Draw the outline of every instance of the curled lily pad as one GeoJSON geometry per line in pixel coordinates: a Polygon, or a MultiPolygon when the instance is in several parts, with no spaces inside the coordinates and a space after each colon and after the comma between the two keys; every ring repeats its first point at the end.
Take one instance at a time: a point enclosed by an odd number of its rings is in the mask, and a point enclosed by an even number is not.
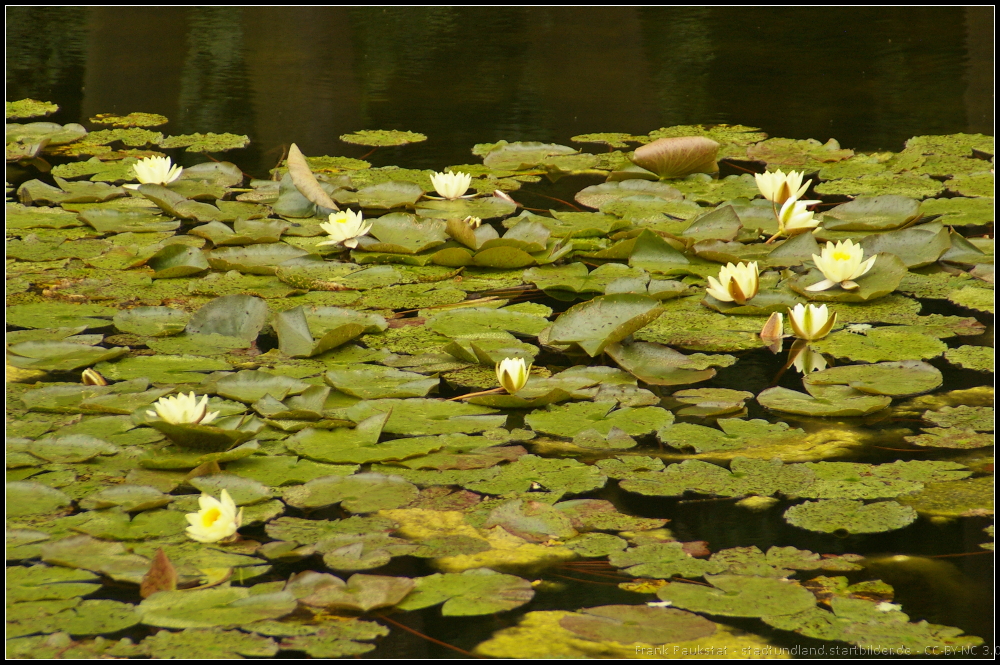
{"type": "Polygon", "coordinates": [[[627,345],[615,343],[607,347],[606,351],[619,365],[647,384],[654,385],[682,385],[701,382],[715,377],[716,371],[692,364],[686,356],[665,346],[648,342],[635,342],[627,345]]]}
{"type": "Polygon", "coordinates": [[[155,271],[153,277],[159,279],[186,277],[201,273],[209,269],[209,264],[203,252],[199,249],[181,244],[170,244],[157,252],[146,261],[147,265],[155,271]]]}
{"type": "Polygon", "coordinates": [[[218,334],[248,340],[254,340],[266,321],[268,313],[268,307],[262,299],[244,295],[231,295],[214,299],[193,314],[186,327],[187,332],[197,334],[218,334]]]}
{"type": "Polygon", "coordinates": [[[913,522],[917,515],[913,508],[891,501],[884,501],[867,504],[847,499],[828,499],[830,500],[812,501],[793,506],[786,511],[784,516],[787,521],[795,526],[813,531],[829,533],[844,532],[853,534],[885,532],[902,528],[913,522]]]}
{"type": "Polygon", "coordinates": [[[616,294],[607,296],[600,296],[588,302],[574,306],[562,314],[553,325],[548,336],[548,343],[559,345],[577,344],[590,355],[595,356],[610,345],[620,341],[641,328],[661,314],[662,310],[657,299],[633,294],[616,294]]]}
{"type": "Polygon", "coordinates": [[[10,345],[7,350],[11,354],[8,358],[8,364],[18,368],[58,371],[69,371],[93,365],[103,361],[110,361],[125,355],[129,350],[123,347],[106,348],[61,341],[47,340],[28,341],[10,345]]]}
{"type": "Polygon", "coordinates": [[[662,178],[682,177],[692,173],[712,173],[718,170],[716,159],[719,147],[717,142],[702,136],[661,138],[637,148],[630,158],[635,164],[656,174],[662,178]]]}
{"type": "Polygon", "coordinates": [[[358,312],[353,310],[331,307],[312,308],[308,310],[302,306],[276,314],[273,324],[278,335],[280,348],[282,352],[291,357],[310,357],[324,352],[341,345],[363,334],[384,331],[388,325],[383,317],[376,314],[358,312]]]}

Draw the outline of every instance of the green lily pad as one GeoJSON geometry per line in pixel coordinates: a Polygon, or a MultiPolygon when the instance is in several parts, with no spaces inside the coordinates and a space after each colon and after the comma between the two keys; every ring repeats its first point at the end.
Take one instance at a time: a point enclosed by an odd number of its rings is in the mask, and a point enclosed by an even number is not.
{"type": "Polygon", "coordinates": [[[87,326],[84,329],[95,329],[109,326],[111,317],[117,313],[116,309],[98,305],[76,304],[54,302],[44,303],[15,305],[7,308],[7,324],[32,329],[43,328],[87,326]]]}
{"type": "Polygon", "coordinates": [[[225,247],[213,250],[207,254],[208,263],[217,270],[238,270],[244,273],[267,275],[275,275],[279,264],[297,259],[307,260],[310,255],[307,251],[282,242],[278,242],[242,247],[225,247]]]}
{"type": "Polygon", "coordinates": [[[671,608],[625,605],[610,605],[580,610],[561,619],[558,625],[587,640],[623,643],[662,644],[689,641],[707,637],[716,632],[716,624],[697,615],[671,608]]]}
{"type": "Polygon", "coordinates": [[[856,178],[845,178],[821,183],[815,187],[815,191],[822,195],[843,195],[856,197],[863,196],[878,196],[888,194],[894,194],[916,199],[922,199],[938,196],[945,189],[942,184],[926,175],[899,173],[883,174],[861,176],[856,178]]]}
{"type": "Polygon", "coordinates": [[[812,501],[793,506],[786,511],[784,517],[790,524],[807,530],[827,533],[844,532],[853,534],[885,532],[902,528],[916,520],[917,513],[913,508],[901,505],[894,501],[884,501],[868,504],[847,499],[829,499],[818,501],[812,501]]]}
{"type": "Polygon", "coordinates": [[[444,603],[441,611],[443,616],[474,616],[510,610],[530,602],[534,595],[534,590],[528,581],[516,576],[499,573],[484,567],[465,571],[459,574],[449,573],[417,578],[414,589],[397,607],[404,610],[420,609],[444,603]]]}
{"type": "Polygon", "coordinates": [[[831,417],[860,416],[875,412],[887,407],[891,402],[891,396],[871,395],[848,386],[836,385],[820,385],[807,383],[806,387],[810,394],[801,393],[781,387],[768,388],[757,396],[757,401],[766,408],[784,412],[810,416],[831,417]]]}
{"type": "Polygon", "coordinates": [[[20,119],[50,115],[59,109],[58,105],[48,102],[31,99],[24,99],[13,102],[6,102],[6,119],[20,119]]]}
{"type": "MultiPolygon", "coordinates": [[[[645,383],[652,385],[684,385],[703,381],[713,378],[717,372],[713,369],[707,369],[699,363],[692,364],[688,357],[668,347],[648,342],[635,342],[629,345],[613,344],[607,347],[606,352],[623,368],[645,383]]],[[[724,367],[725,361],[720,358],[720,362],[724,367]]]]}
{"type": "Polygon", "coordinates": [[[852,201],[835,207],[825,212],[823,216],[823,228],[833,231],[887,231],[905,226],[919,218],[922,210],[921,203],[914,199],[893,194],[872,197],[859,197],[852,201]]]}
{"type": "Polygon", "coordinates": [[[123,233],[127,232],[142,233],[157,233],[175,231],[180,225],[179,221],[141,211],[103,210],[96,209],[84,211],[78,217],[100,233],[123,233]]]}
{"type": "Polygon", "coordinates": [[[663,310],[656,299],[634,294],[617,294],[606,296],[601,296],[572,307],[557,318],[549,332],[548,342],[557,345],[577,344],[591,356],[595,356],[610,345],[620,341],[658,317],[663,310]]]}
{"type": "Polygon", "coordinates": [[[94,369],[110,380],[119,381],[138,378],[142,378],[161,383],[200,383],[208,372],[232,369],[231,365],[218,359],[192,356],[157,355],[151,356],[128,357],[112,362],[102,362],[97,364],[94,369]]]}
{"type": "Polygon", "coordinates": [[[438,386],[439,380],[435,378],[427,378],[422,375],[383,367],[364,366],[348,367],[332,370],[326,373],[325,379],[328,383],[342,392],[363,399],[425,397],[430,391],[438,386]]]}
{"type": "Polygon", "coordinates": [[[13,355],[8,356],[8,364],[18,368],[57,371],[68,371],[94,365],[100,362],[113,360],[126,354],[129,349],[122,347],[106,348],[61,341],[48,340],[44,341],[28,341],[10,345],[7,351],[13,355]]]}
{"type": "Polygon", "coordinates": [[[743,409],[746,400],[753,397],[752,393],[722,388],[703,388],[699,389],[691,389],[674,392],[671,397],[681,403],[692,405],[681,408],[677,415],[709,417],[737,412],[743,409]]]}
{"type": "Polygon", "coordinates": [[[979,311],[988,312],[992,314],[994,311],[994,291],[969,285],[948,295],[948,300],[960,306],[979,311]]]}
{"type": "Polygon", "coordinates": [[[228,133],[209,133],[198,133],[185,135],[169,136],[158,143],[161,148],[171,148],[186,147],[186,152],[199,152],[206,153],[227,151],[246,147],[250,142],[247,136],[228,133]]]}
{"type": "Polygon", "coordinates": [[[54,568],[43,565],[36,565],[29,567],[14,566],[7,569],[8,603],[44,600],[63,600],[87,595],[100,589],[100,583],[93,583],[99,576],[87,571],[62,568],[54,568]]]}
{"type": "Polygon", "coordinates": [[[579,203],[588,207],[598,209],[612,201],[638,195],[647,195],[670,201],[677,201],[683,198],[683,193],[674,187],[666,184],[633,179],[590,186],[578,192],[574,198],[579,203]]]}
{"type": "Polygon", "coordinates": [[[950,191],[969,197],[992,197],[995,190],[995,181],[993,173],[985,170],[979,173],[957,175],[944,182],[944,186],[950,191]]]}
{"type": "Polygon", "coordinates": [[[990,434],[983,434],[971,429],[955,427],[933,428],[923,430],[924,434],[904,437],[907,442],[923,447],[937,448],[970,449],[990,447],[994,445],[994,436],[990,434]]]}
{"type": "Polygon", "coordinates": [[[188,628],[233,627],[244,625],[253,621],[278,618],[292,612],[296,606],[295,598],[287,591],[254,594],[250,589],[243,587],[221,587],[183,591],[166,591],[157,593],[145,599],[138,605],[137,610],[144,624],[169,628],[188,628]]]}
{"type": "Polygon", "coordinates": [[[957,198],[941,198],[927,199],[920,203],[920,213],[927,216],[940,215],[937,221],[948,226],[978,226],[993,223],[995,216],[994,211],[995,203],[992,197],[988,198],[957,198]]]}
{"type": "Polygon", "coordinates": [[[152,658],[185,658],[196,652],[200,658],[225,659],[248,657],[272,657],[278,652],[278,645],[270,638],[229,630],[187,628],[179,632],[160,631],[142,641],[142,646],[147,647],[152,658]]]}
{"type": "Polygon", "coordinates": [[[658,438],[662,443],[681,450],[692,448],[696,453],[753,448],[788,444],[801,439],[803,435],[802,430],[789,428],[785,423],[771,423],[757,419],[746,421],[735,418],[719,419],[718,425],[722,430],[686,423],[678,423],[660,429],[657,433],[658,438]]]}
{"type": "Polygon", "coordinates": [[[939,356],[947,350],[947,344],[933,337],[916,331],[898,329],[894,327],[871,328],[865,335],[855,335],[845,330],[836,332],[823,339],[812,343],[813,349],[819,352],[856,361],[874,363],[886,361],[913,361],[930,359],[939,356]]]}
{"type": "Polygon", "coordinates": [[[772,615],[782,616],[804,611],[815,605],[815,597],[804,588],[790,581],[764,577],[729,575],[708,575],[704,578],[715,588],[685,584],[669,584],[657,590],[657,596],[678,608],[722,616],[757,617],[772,615]]]}
{"type": "Polygon", "coordinates": [[[340,346],[363,334],[385,331],[388,325],[383,317],[378,315],[358,312],[352,310],[333,307],[312,308],[308,310],[301,306],[277,314],[274,318],[274,326],[279,338],[279,347],[283,353],[292,357],[310,357],[340,346]]]}
{"type": "Polygon", "coordinates": [[[394,146],[400,146],[427,140],[427,136],[415,132],[395,130],[364,130],[340,136],[340,140],[352,144],[377,147],[394,146]]]}
{"type": "Polygon", "coordinates": [[[156,488],[142,485],[122,484],[95,492],[88,495],[80,501],[80,507],[89,510],[95,510],[118,507],[127,512],[138,512],[155,509],[166,505],[173,501],[173,497],[162,492],[156,488]]]}
{"type": "Polygon", "coordinates": [[[643,544],[625,551],[611,554],[608,559],[611,565],[624,569],[628,574],[640,577],[653,577],[668,578],[676,575],[683,577],[701,577],[707,574],[725,571],[725,566],[704,560],[695,558],[685,551],[683,544],[679,542],[643,544]]]}
{"type": "Polygon", "coordinates": [[[8,482],[6,486],[6,501],[8,517],[16,517],[56,513],[72,503],[72,499],[64,493],[56,489],[34,482],[19,481],[21,482],[8,482]]]}
{"type": "Polygon", "coordinates": [[[536,431],[566,437],[573,437],[588,429],[595,429],[601,434],[607,437],[612,427],[616,427],[633,436],[641,436],[661,428],[673,422],[672,414],[664,409],[658,407],[622,408],[612,411],[616,404],[612,402],[581,402],[562,405],[548,405],[545,410],[537,410],[525,418],[525,422],[536,431]]]}
{"type": "Polygon", "coordinates": [[[286,503],[299,508],[317,508],[339,503],[347,510],[358,513],[397,508],[411,502],[418,494],[415,486],[399,477],[373,473],[365,473],[351,476],[329,476],[313,480],[286,490],[283,497],[286,503]]]}
{"type": "MultiPolygon", "coordinates": [[[[410,254],[416,254],[440,245],[447,240],[444,224],[437,220],[418,221],[414,215],[395,213],[380,217],[374,221],[369,236],[359,237],[359,248],[368,251],[410,254]]],[[[377,187],[389,185],[400,185],[400,183],[386,183],[377,187]]],[[[417,198],[422,194],[422,190],[417,194],[417,198]]]]}
{"type": "Polygon", "coordinates": [[[929,483],[919,492],[898,498],[898,502],[926,516],[952,518],[974,516],[992,515],[994,510],[994,479],[990,476],[937,483],[929,483]]]}
{"type": "Polygon", "coordinates": [[[137,307],[129,310],[122,310],[115,314],[114,319],[115,327],[122,332],[155,337],[174,335],[183,332],[191,315],[184,311],[167,307],[137,307]]]}
{"type": "Polygon", "coordinates": [[[951,348],[945,351],[944,356],[949,363],[968,369],[983,371],[993,372],[995,366],[994,351],[993,347],[973,346],[964,345],[957,348],[951,348]]]}
{"type": "Polygon", "coordinates": [[[479,480],[462,483],[463,486],[475,492],[498,495],[513,492],[527,492],[535,482],[542,487],[556,489],[571,494],[579,494],[603,487],[607,479],[597,468],[583,464],[575,460],[546,459],[532,455],[523,455],[516,461],[503,467],[498,474],[479,480]]]}
{"type": "Polygon", "coordinates": [[[934,367],[924,362],[912,360],[908,361],[834,367],[807,375],[804,379],[805,383],[816,385],[845,385],[867,394],[886,395],[893,397],[903,397],[929,392],[940,386],[943,380],[941,372],[934,367]]]}
{"type": "Polygon", "coordinates": [[[50,633],[57,631],[79,636],[112,633],[128,628],[139,622],[139,617],[132,605],[111,600],[85,600],[73,599],[62,602],[62,607],[54,601],[38,601],[17,604],[8,609],[8,636],[13,637],[37,632],[50,633]]]}

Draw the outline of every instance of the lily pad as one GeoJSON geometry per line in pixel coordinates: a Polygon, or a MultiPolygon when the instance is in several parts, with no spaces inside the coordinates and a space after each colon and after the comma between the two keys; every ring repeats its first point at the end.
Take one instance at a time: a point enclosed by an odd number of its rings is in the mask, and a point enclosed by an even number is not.
{"type": "Polygon", "coordinates": [[[671,608],[653,607],[638,605],[610,605],[580,610],[561,619],[559,625],[584,639],[622,643],[663,644],[688,641],[710,636],[716,632],[716,624],[695,614],[671,608]]]}
{"type": "Polygon", "coordinates": [[[807,383],[806,387],[810,394],[806,394],[780,387],[768,388],[757,396],[757,401],[766,408],[784,412],[810,416],[829,417],[862,416],[886,408],[891,402],[891,396],[871,395],[848,386],[836,385],[820,385],[807,383]]]}
{"type": "Polygon", "coordinates": [[[945,351],[944,356],[949,363],[968,369],[983,371],[993,372],[995,365],[994,349],[992,347],[972,346],[965,345],[957,348],[951,348],[945,351]]]}
{"type": "Polygon", "coordinates": [[[670,584],[659,589],[657,596],[678,608],[721,616],[756,617],[771,615],[788,615],[803,611],[815,605],[815,597],[806,589],[791,581],[762,577],[730,575],[708,575],[704,578],[713,586],[709,587],[684,584],[670,584]]]}
{"type": "Polygon", "coordinates": [[[790,507],[784,514],[786,521],[795,526],[812,531],[831,533],[848,533],[853,534],[885,532],[902,528],[913,522],[918,514],[914,509],[900,504],[894,501],[884,501],[867,504],[847,499],[828,499],[830,500],[812,501],[790,507]]]}
{"type": "Polygon", "coordinates": [[[550,330],[548,337],[548,343],[559,345],[577,344],[591,356],[597,355],[610,345],[620,341],[646,325],[662,313],[658,300],[645,296],[630,294],[615,294],[598,297],[570,308],[557,319],[550,330]]]}
{"type": "Polygon", "coordinates": [[[417,578],[414,590],[397,607],[404,610],[414,610],[444,603],[441,611],[443,616],[474,616],[510,610],[530,602],[534,595],[534,590],[528,581],[516,576],[503,574],[484,568],[467,570],[459,574],[447,573],[417,578]]]}
{"type": "Polygon", "coordinates": [[[340,136],[340,140],[352,144],[378,147],[406,145],[427,140],[427,136],[415,132],[395,130],[364,130],[340,136]]]}
{"type": "Polygon", "coordinates": [[[330,476],[319,478],[286,490],[283,497],[286,503],[301,508],[315,508],[341,503],[345,509],[358,513],[397,508],[410,502],[417,496],[417,490],[415,486],[399,477],[373,473],[367,473],[348,476],[330,476]]]}
{"type": "Polygon", "coordinates": [[[804,380],[806,384],[821,385],[846,385],[864,393],[897,397],[911,396],[932,391],[942,384],[943,379],[939,369],[920,361],[903,361],[861,365],[850,365],[830,368],[807,375],[804,380]]]}
{"type": "MultiPolygon", "coordinates": [[[[642,381],[651,385],[684,385],[708,380],[715,376],[716,371],[691,362],[687,356],[662,345],[646,342],[635,342],[627,345],[613,344],[607,347],[606,352],[622,367],[642,381]]],[[[723,356],[718,363],[724,365],[725,361],[723,356]]]]}
{"type": "Polygon", "coordinates": [[[157,593],[145,599],[138,605],[137,610],[144,624],[168,628],[238,627],[258,620],[276,619],[292,612],[296,606],[295,596],[286,591],[253,594],[251,589],[243,587],[220,587],[215,588],[180,591],[166,591],[157,593]]]}
{"type": "Polygon", "coordinates": [[[874,363],[886,361],[914,361],[931,359],[940,355],[947,350],[947,345],[938,339],[915,331],[899,329],[892,327],[871,328],[865,335],[855,335],[845,330],[836,332],[823,339],[812,343],[813,349],[819,352],[856,361],[874,363]]]}

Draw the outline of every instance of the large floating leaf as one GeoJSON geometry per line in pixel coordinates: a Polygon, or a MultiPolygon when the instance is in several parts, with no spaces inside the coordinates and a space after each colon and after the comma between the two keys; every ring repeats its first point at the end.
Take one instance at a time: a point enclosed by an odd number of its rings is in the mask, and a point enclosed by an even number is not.
{"type": "MultiPolygon", "coordinates": [[[[606,351],[618,364],[642,381],[651,385],[682,385],[700,382],[710,379],[717,373],[714,369],[706,369],[698,363],[693,363],[684,355],[665,346],[646,342],[637,342],[627,345],[615,344],[608,346],[606,351]]],[[[721,357],[718,364],[725,364],[725,357],[721,357]]]]}
{"type": "Polygon", "coordinates": [[[660,588],[656,595],[679,608],[722,616],[755,617],[770,615],[788,615],[803,611],[815,605],[815,597],[807,590],[792,581],[761,577],[729,575],[707,575],[706,580],[715,588],[685,584],[670,584],[660,588]]]}
{"type": "Polygon", "coordinates": [[[6,486],[6,496],[7,516],[12,517],[54,513],[71,504],[72,500],[68,495],[56,489],[34,482],[25,482],[8,482],[6,486]]]}
{"type": "Polygon", "coordinates": [[[415,132],[395,130],[364,130],[340,136],[340,140],[353,144],[378,147],[389,146],[399,146],[417,142],[421,142],[427,139],[425,135],[415,132]]]}
{"type": "Polygon", "coordinates": [[[637,605],[609,605],[584,609],[564,617],[559,622],[560,626],[588,640],[623,643],[660,644],[689,641],[710,636],[716,632],[716,624],[697,615],[672,608],[652,607],[637,605]]]}
{"type": "Polygon", "coordinates": [[[316,508],[341,503],[345,509],[358,513],[397,508],[406,504],[416,498],[417,490],[415,486],[399,477],[374,473],[367,473],[348,476],[329,476],[313,480],[303,485],[294,487],[285,491],[284,500],[291,505],[301,508],[316,508]]]}
{"type": "Polygon", "coordinates": [[[441,611],[444,616],[468,616],[488,614],[513,609],[529,602],[534,596],[534,590],[528,581],[516,576],[498,573],[488,569],[472,569],[459,574],[436,574],[426,577],[417,578],[414,590],[397,607],[404,610],[414,610],[444,603],[441,611]]]}
{"type": "Polygon", "coordinates": [[[851,360],[872,363],[883,361],[913,361],[930,359],[940,355],[948,348],[945,343],[935,338],[917,331],[890,327],[882,327],[869,330],[865,335],[856,335],[846,331],[839,331],[811,344],[816,351],[830,354],[839,358],[847,358],[851,360]]]}
{"type": "Polygon", "coordinates": [[[834,367],[818,372],[813,372],[804,378],[805,383],[816,385],[846,385],[864,393],[897,397],[909,396],[929,392],[941,385],[943,379],[939,370],[931,365],[920,361],[903,361],[897,362],[834,367]]]}
{"type": "Polygon", "coordinates": [[[457,433],[475,433],[501,426],[506,422],[506,415],[497,414],[494,409],[455,402],[431,399],[410,398],[402,400],[391,399],[369,400],[361,402],[348,409],[347,414],[353,421],[358,422],[377,413],[390,413],[389,417],[383,432],[410,436],[418,436],[457,433]]]}
{"type": "Polygon", "coordinates": [[[243,587],[222,587],[207,589],[159,592],[142,601],[137,608],[143,624],[171,628],[237,627],[259,620],[279,618],[293,611],[297,604],[291,593],[284,591],[254,594],[250,589],[243,587]]]}
{"type": "Polygon", "coordinates": [[[279,347],[284,354],[293,357],[311,357],[342,345],[363,334],[383,331],[388,327],[384,318],[376,314],[363,313],[352,310],[333,307],[307,308],[300,306],[275,315],[273,324],[279,338],[279,347]]]}
{"type": "Polygon", "coordinates": [[[575,200],[583,205],[593,208],[600,208],[611,201],[637,195],[651,195],[669,201],[682,200],[683,194],[675,188],[662,183],[653,183],[642,180],[626,180],[619,182],[611,182],[587,187],[576,194],[575,200]]]}
{"type": "Polygon", "coordinates": [[[8,347],[9,354],[8,363],[14,367],[54,371],[69,371],[93,365],[99,362],[113,360],[126,354],[129,349],[122,347],[106,348],[60,341],[30,341],[13,344],[8,347]]]}
{"type": "Polygon", "coordinates": [[[661,138],[636,149],[630,158],[635,164],[656,174],[662,178],[682,177],[692,173],[712,173],[718,170],[716,159],[719,147],[718,143],[705,137],[693,136],[687,137],[661,138]]]}
{"type": "Polygon", "coordinates": [[[803,415],[827,417],[861,416],[883,409],[891,403],[891,397],[876,394],[871,395],[848,386],[838,385],[823,385],[807,383],[806,387],[810,394],[806,394],[780,387],[768,388],[757,396],[757,401],[767,408],[779,411],[803,415]]]}
{"type": "Polygon", "coordinates": [[[646,325],[663,311],[657,300],[646,296],[630,294],[616,294],[607,296],[600,296],[588,302],[577,305],[564,312],[555,322],[549,332],[548,342],[557,345],[577,344],[591,356],[595,356],[611,344],[618,342],[646,325]]]}
{"type": "Polygon", "coordinates": [[[914,509],[892,501],[885,501],[867,504],[847,499],[830,499],[805,503],[793,506],[786,511],[784,517],[790,523],[801,528],[819,532],[832,533],[838,532],[855,534],[884,532],[902,528],[913,522],[917,515],[914,509]]]}
{"type": "Polygon", "coordinates": [[[633,436],[645,435],[673,422],[673,415],[664,409],[657,407],[622,408],[612,411],[616,404],[612,402],[577,402],[564,405],[550,405],[544,410],[535,411],[525,418],[525,422],[536,431],[567,437],[572,437],[588,429],[594,429],[606,437],[612,428],[616,427],[633,436]]]}

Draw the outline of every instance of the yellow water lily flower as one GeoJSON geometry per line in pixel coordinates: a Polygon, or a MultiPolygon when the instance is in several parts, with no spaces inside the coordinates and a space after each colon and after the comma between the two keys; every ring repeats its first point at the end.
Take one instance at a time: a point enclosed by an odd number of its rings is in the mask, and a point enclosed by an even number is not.
{"type": "MultiPolygon", "coordinates": [[[[180,177],[183,170],[179,165],[172,165],[171,158],[154,156],[141,159],[132,166],[133,171],[140,184],[155,184],[166,185],[176,180],[180,177]]],[[[137,188],[136,184],[130,188],[137,188]]]]}
{"type": "Polygon", "coordinates": [[[790,322],[796,337],[804,340],[813,341],[825,337],[835,325],[837,317],[835,312],[831,317],[826,305],[804,305],[799,303],[793,309],[789,309],[790,322]]]}
{"type": "Polygon", "coordinates": [[[532,363],[525,363],[524,358],[507,358],[496,364],[496,374],[500,383],[509,394],[513,395],[524,387],[528,379],[532,363]]]}
{"type": "Polygon", "coordinates": [[[241,525],[243,512],[242,508],[237,512],[236,505],[225,488],[221,493],[221,501],[203,493],[199,498],[200,510],[196,513],[190,513],[185,516],[190,525],[186,530],[187,534],[194,540],[205,543],[211,543],[218,542],[233,535],[241,525]]]}
{"type": "Polygon", "coordinates": [[[803,173],[792,171],[787,174],[780,170],[755,175],[756,183],[761,194],[765,199],[771,201],[777,205],[781,205],[790,199],[797,199],[805,193],[809,186],[809,182],[802,184],[803,173]]]}
{"type": "Polygon", "coordinates": [[[872,267],[877,257],[872,257],[867,260],[863,260],[863,249],[849,239],[838,243],[828,242],[822,250],[821,255],[811,255],[816,266],[822,273],[825,279],[814,285],[807,287],[806,291],[822,291],[839,284],[844,289],[849,290],[856,289],[860,286],[853,281],[867,273],[872,267]]]}
{"type": "Polygon", "coordinates": [[[435,172],[430,176],[432,184],[439,195],[450,200],[457,199],[463,196],[470,186],[472,178],[470,174],[460,172],[456,173],[439,173],[435,172]]]}
{"type": "Polygon", "coordinates": [[[348,210],[329,214],[329,221],[319,225],[328,234],[330,239],[317,245],[336,245],[341,244],[349,248],[355,248],[358,244],[357,238],[366,235],[372,227],[373,223],[365,224],[361,213],[348,210]]]}
{"type": "Polygon", "coordinates": [[[820,221],[815,218],[813,212],[807,210],[807,206],[822,202],[818,200],[811,200],[801,201],[790,197],[782,205],[778,217],[780,233],[792,236],[817,227],[820,221]]]}
{"type": "Polygon", "coordinates": [[[158,416],[163,420],[172,424],[201,424],[206,425],[210,423],[218,416],[219,412],[207,412],[208,395],[204,395],[200,402],[193,391],[186,395],[182,393],[175,396],[163,397],[152,404],[154,410],[147,410],[147,415],[154,417],[158,416]]]}
{"type": "Polygon", "coordinates": [[[471,216],[467,216],[464,220],[471,228],[475,229],[481,227],[482,219],[479,217],[471,216]]]}
{"type": "Polygon", "coordinates": [[[709,295],[720,301],[727,302],[735,302],[739,305],[743,305],[757,294],[759,289],[759,274],[756,261],[746,264],[742,263],[736,264],[730,263],[721,269],[718,278],[708,277],[709,286],[706,290],[709,295]]]}

